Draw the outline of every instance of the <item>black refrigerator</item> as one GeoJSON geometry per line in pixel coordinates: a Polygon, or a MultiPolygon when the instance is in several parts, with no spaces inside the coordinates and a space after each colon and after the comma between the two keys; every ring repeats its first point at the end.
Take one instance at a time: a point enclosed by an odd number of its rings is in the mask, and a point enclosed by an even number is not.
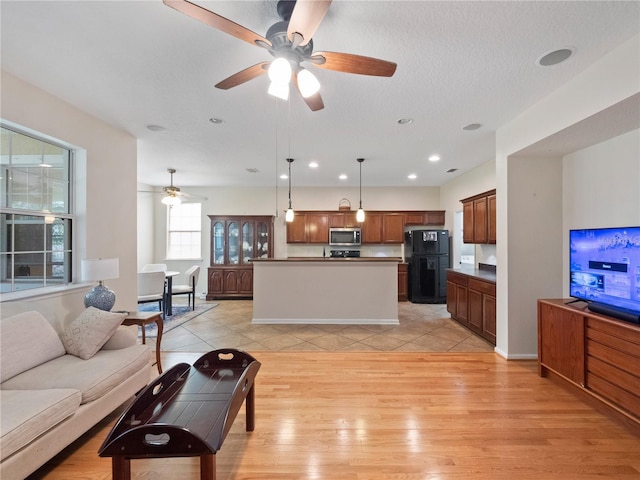
{"type": "Polygon", "coordinates": [[[408,299],[414,303],[446,303],[446,271],[450,266],[450,242],[448,230],[410,230],[405,233],[405,254],[408,264],[408,299]]]}

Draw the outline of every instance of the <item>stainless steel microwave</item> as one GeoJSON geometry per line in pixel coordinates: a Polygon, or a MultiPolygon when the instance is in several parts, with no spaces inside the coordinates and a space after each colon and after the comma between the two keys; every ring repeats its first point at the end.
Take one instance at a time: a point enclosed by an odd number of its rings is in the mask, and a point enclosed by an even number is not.
{"type": "Polygon", "coordinates": [[[346,228],[329,228],[329,245],[334,246],[346,246],[361,245],[361,228],[357,227],[350,227],[346,228]]]}

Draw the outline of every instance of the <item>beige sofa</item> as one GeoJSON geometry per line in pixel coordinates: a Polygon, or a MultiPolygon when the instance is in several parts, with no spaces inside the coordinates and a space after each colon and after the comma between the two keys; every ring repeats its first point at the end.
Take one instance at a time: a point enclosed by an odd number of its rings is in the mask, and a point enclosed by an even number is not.
{"type": "Polygon", "coordinates": [[[7,480],[24,479],[126,401],[147,384],[151,377],[150,349],[145,345],[138,345],[136,332],[120,325],[124,315],[101,311],[90,307],[75,320],[55,327],[40,312],[30,311],[0,320],[0,478],[7,480]]]}

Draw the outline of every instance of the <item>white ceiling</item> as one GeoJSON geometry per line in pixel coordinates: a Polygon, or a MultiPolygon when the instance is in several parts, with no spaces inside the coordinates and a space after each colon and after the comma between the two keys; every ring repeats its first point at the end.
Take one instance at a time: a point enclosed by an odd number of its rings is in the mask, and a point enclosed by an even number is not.
{"type": "MultiPolygon", "coordinates": [[[[133,1],[0,1],[1,68],[136,136],[139,140],[138,182],[161,186],[169,184],[168,166],[178,169],[173,182],[180,186],[270,186],[287,169],[286,157],[294,157],[292,181],[295,186],[358,186],[358,157],[364,157],[362,186],[439,186],[494,157],[494,131],[640,31],[640,1],[471,1],[369,1],[335,0],[313,39],[314,49],[358,54],[397,62],[397,71],[392,78],[369,77],[311,68],[321,83],[325,109],[312,113],[296,93],[288,103],[267,95],[268,79],[265,75],[227,91],[214,88],[216,83],[242,69],[271,58],[268,52],[200,23],[164,5],[161,0],[133,1]],[[542,68],[535,61],[544,54],[563,47],[575,48],[575,54],[563,64],[542,68]],[[461,130],[468,123],[482,123],[482,128],[471,132],[461,130]],[[397,125],[398,118],[412,117],[411,125],[397,125]],[[148,131],[150,124],[166,127],[164,132],[148,131]],[[426,160],[434,152],[442,157],[436,164],[426,160]],[[214,116],[225,121],[217,126],[208,120],[214,116]],[[320,166],[315,170],[306,166],[314,159],[320,166]],[[337,179],[341,172],[350,176],[345,182],[337,179]],[[406,177],[411,173],[418,175],[414,181],[406,177]]],[[[201,5],[262,35],[278,20],[275,0],[253,1],[197,1],[201,5]]]]}

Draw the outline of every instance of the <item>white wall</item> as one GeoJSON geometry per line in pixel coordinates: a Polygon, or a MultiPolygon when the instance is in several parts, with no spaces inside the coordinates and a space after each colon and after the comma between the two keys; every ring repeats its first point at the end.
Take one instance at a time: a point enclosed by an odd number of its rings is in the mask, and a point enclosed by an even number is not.
{"type": "MultiPolygon", "coordinates": [[[[554,175],[562,176],[561,160],[552,158],[540,159],[543,172],[526,180],[525,175],[533,173],[529,170],[525,160],[517,157],[517,152],[577,125],[586,118],[595,119],[608,108],[640,92],[640,37],[636,36],[602,58],[576,77],[499,129],[496,134],[496,184],[498,201],[497,222],[497,319],[498,337],[496,350],[507,358],[535,358],[537,354],[537,337],[534,333],[537,320],[537,299],[548,296],[549,291],[562,293],[562,276],[541,282],[551,262],[561,262],[563,247],[563,228],[573,220],[562,218],[562,207],[559,203],[556,208],[544,207],[545,203],[562,198],[563,182],[552,181],[554,175]],[[532,191],[545,196],[535,202],[539,207],[532,210],[520,200],[532,191]],[[531,255],[533,250],[541,261],[522,264],[524,258],[531,255]],[[537,239],[543,230],[549,239],[540,244],[537,239]]],[[[621,166],[619,159],[608,156],[607,165],[614,170],[621,166]]],[[[603,208],[618,209],[618,204],[603,198],[603,208]]],[[[632,175],[637,180],[638,176],[635,171],[632,175]]]]}
{"type": "Polygon", "coordinates": [[[640,130],[635,130],[598,144],[563,157],[563,223],[562,227],[563,237],[563,284],[562,296],[566,298],[569,294],[568,234],[570,229],[624,226],[640,226],[640,130]]]}
{"type": "MultiPolygon", "coordinates": [[[[86,154],[86,164],[80,165],[79,172],[86,174],[86,178],[80,178],[80,184],[86,185],[86,191],[80,193],[80,198],[86,197],[86,207],[79,210],[78,225],[83,231],[76,246],[78,254],[75,259],[75,279],[79,276],[80,258],[115,257],[120,258],[120,278],[107,281],[108,285],[117,293],[115,309],[135,310],[137,305],[136,284],[136,210],[130,207],[136,203],[136,139],[127,133],[117,129],[63,101],[3,71],[1,77],[2,119],[44,134],[84,150],[86,154]]],[[[78,315],[84,308],[83,296],[92,287],[86,287],[78,290],[2,303],[2,317],[15,312],[35,308],[42,311],[49,318],[59,318],[78,315]]]]}
{"type": "MultiPolygon", "coordinates": [[[[208,215],[220,216],[225,215],[278,215],[274,222],[274,257],[279,258],[290,256],[322,256],[322,246],[295,246],[286,244],[286,230],[284,214],[288,204],[288,187],[276,187],[244,188],[218,187],[212,188],[191,188],[180,186],[184,191],[208,198],[202,202],[203,226],[202,236],[203,256],[195,261],[189,260],[166,260],[166,209],[158,197],[152,203],[154,223],[150,226],[146,219],[150,206],[145,203],[144,210],[145,219],[141,216],[138,224],[139,238],[146,243],[153,239],[153,258],[148,260],[149,244],[139,245],[137,250],[145,252],[145,262],[140,257],[139,266],[145,263],[167,263],[172,270],[183,271],[195,263],[201,267],[197,290],[198,294],[206,291],[206,270],[210,260],[210,222],[208,215]],[[149,228],[153,233],[149,235],[149,228]]],[[[436,187],[403,187],[399,188],[363,187],[362,192],[363,209],[368,210],[440,210],[440,189],[436,187]]],[[[346,198],[350,201],[352,210],[356,210],[359,202],[359,187],[294,187],[292,189],[292,205],[295,210],[337,210],[341,199],[346,198]]],[[[373,255],[401,256],[401,246],[364,246],[363,255],[373,255]]],[[[138,198],[148,199],[150,194],[139,193],[138,198]]]]}

